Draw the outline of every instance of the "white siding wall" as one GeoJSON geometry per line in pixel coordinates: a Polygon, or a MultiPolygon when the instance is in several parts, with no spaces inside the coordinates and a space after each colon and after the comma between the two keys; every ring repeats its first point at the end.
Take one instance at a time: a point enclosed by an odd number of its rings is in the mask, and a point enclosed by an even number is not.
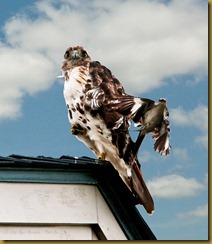
{"type": "Polygon", "coordinates": [[[98,239],[96,234],[92,226],[97,224],[105,237],[109,240],[126,240],[126,237],[115,219],[113,215],[96,186],[88,185],[76,185],[54,184],[22,183],[0,183],[0,240],[94,240],[98,239]]]}

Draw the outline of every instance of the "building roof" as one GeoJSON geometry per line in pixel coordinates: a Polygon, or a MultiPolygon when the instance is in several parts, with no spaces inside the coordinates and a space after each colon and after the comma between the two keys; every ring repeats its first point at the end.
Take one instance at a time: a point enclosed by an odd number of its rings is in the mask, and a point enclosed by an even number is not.
{"type": "Polygon", "coordinates": [[[129,240],[155,240],[156,238],[140,214],[136,207],[136,200],[118,175],[118,173],[109,162],[86,157],[82,157],[78,158],[69,156],[63,156],[59,158],[45,157],[41,156],[37,157],[30,157],[18,155],[12,155],[7,157],[0,157],[0,182],[25,182],[69,184],[81,184],[96,185],[110,208],[123,231],[129,240]]]}

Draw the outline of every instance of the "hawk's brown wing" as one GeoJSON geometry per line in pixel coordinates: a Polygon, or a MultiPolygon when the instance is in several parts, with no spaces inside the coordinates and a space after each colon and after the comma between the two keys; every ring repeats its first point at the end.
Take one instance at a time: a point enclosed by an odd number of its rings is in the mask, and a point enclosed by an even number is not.
{"type": "Polygon", "coordinates": [[[135,154],[136,146],[129,133],[129,119],[132,119],[136,123],[142,124],[142,118],[146,111],[152,107],[154,103],[154,101],[147,99],[143,99],[126,94],[122,85],[105,66],[103,66],[98,62],[91,62],[90,67],[91,85],[86,88],[88,88],[86,92],[89,105],[91,107],[91,111],[94,115],[99,114],[100,117],[104,122],[107,128],[111,130],[112,142],[117,148],[119,153],[119,157],[123,159],[125,163],[131,166],[132,176],[130,183],[132,192],[137,196],[138,202],[144,206],[148,213],[152,213],[154,210],[154,203],[152,198],[144,181],[138,160],[135,154]]]}
{"type": "Polygon", "coordinates": [[[123,122],[123,118],[132,119],[135,123],[142,124],[142,118],[146,111],[150,109],[153,105],[155,101],[148,99],[135,97],[130,95],[126,94],[122,85],[116,77],[111,73],[109,69],[102,65],[98,62],[91,62],[90,69],[91,83],[87,90],[87,97],[91,107],[93,111],[98,110],[108,128],[118,128],[121,124],[123,122]]]}

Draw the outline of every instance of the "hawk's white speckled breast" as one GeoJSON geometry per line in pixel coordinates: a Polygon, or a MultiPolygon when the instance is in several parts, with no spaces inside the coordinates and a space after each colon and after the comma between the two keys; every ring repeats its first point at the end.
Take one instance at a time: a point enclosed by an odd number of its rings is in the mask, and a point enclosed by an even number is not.
{"type": "Polygon", "coordinates": [[[84,105],[88,104],[87,101],[85,91],[85,85],[87,84],[87,80],[91,80],[89,72],[85,67],[77,67],[72,70],[68,75],[69,79],[65,81],[64,86],[64,97],[68,108],[71,112],[71,117],[69,113],[69,120],[71,124],[78,124],[82,127],[86,129],[88,134],[92,140],[98,140],[102,139],[103,135],[111,141],[111,133],[106,127],[103,121],[100,119],[98,114],[92,117],[89,110],[85,110],[84,105]]]}

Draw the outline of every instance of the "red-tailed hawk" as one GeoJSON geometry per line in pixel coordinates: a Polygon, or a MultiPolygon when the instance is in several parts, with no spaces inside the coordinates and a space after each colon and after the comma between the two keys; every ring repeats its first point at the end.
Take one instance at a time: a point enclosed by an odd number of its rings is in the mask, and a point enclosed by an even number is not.
{"type": "Polygon", "coordinates": [[[94,152],[95,155],[100,159],[109,161],[119,173],[120,176],[128,187],[137,198],[139,203],[143,205],[147,212],[151,214],[154,210],[154,203],[152,198],[143,179],[139,163],[137,157],[137,153],[144,137],[148,132],[153,132],[153,136],[156,140],[154,147],[159,153],[167,155],[170,147],[169,140],[169,131],[167,119],[168,112],[164,98],[155,103],[153,100],[131,96],[125,93],[124,89],[120,82],[113,76],[110,70],[97,61],[92,61],[87,51],[81,46],[69,47],[64,54],[64,60],[62,66],[63,76],[65,77],[64,90],[64,96],[68,111],[69,120],[72,127],[71,132],[81,141],[94,152]],[[129,131],[130,119],[137,125],[142,127],[136,142],[132,141],[129,131]]]}

